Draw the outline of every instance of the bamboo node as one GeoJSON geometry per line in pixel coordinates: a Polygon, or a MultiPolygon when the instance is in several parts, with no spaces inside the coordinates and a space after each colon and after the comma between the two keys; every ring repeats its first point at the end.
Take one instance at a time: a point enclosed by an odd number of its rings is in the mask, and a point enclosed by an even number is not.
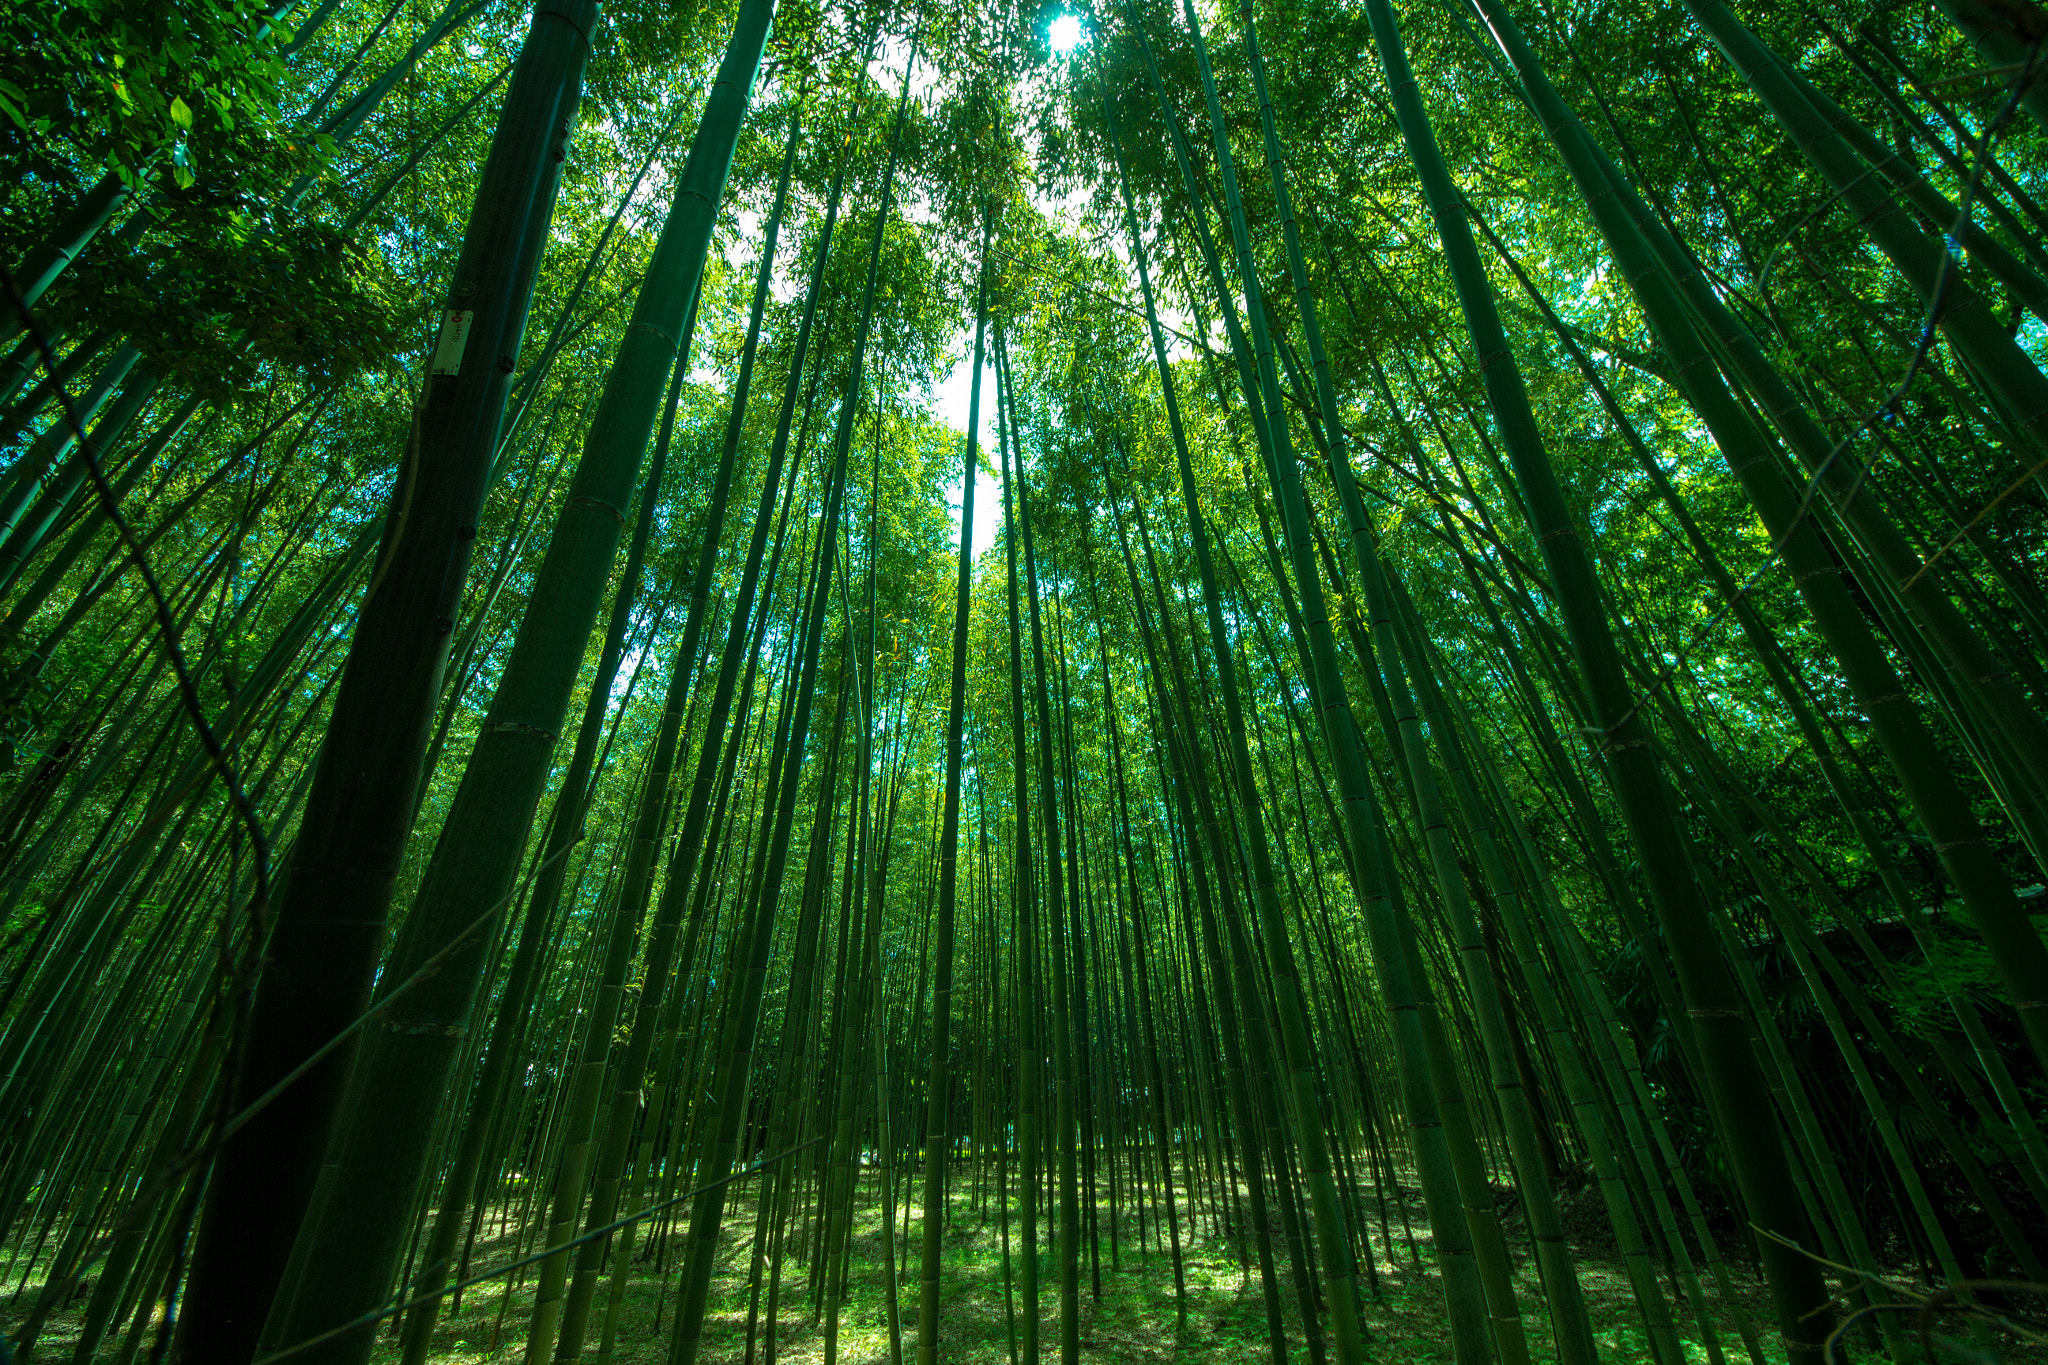
{"type": "Polygon", "coordinates": [[[552,742],[559,742],[559,736],[542,728],[514,720],[501,720],[487,721],[481,729],[485,732],[510,732],[530,734],[544,738],[552,742]]]}
{"type": "Polygon", "coordinates": [[[1688,1007],[1686,1012],[1688,1016],[1695,1019],[1728,1018],[1740,1019],[1744,1017],[1744,1012],[1738,1008],[1716,1007],[1688,1007]]]}
{"type": "Polygon", "coordinates": [[[1953,849],[1976,846],[1977,847],[1986,847],[1985,840],[1980,837],[1956,840],[1935,844],[1935,851],[1939,856],[1953,849]]]}
{"type": "Polygon", "coordinates": [[[555,0],[539,8],[539,12],[561,20],[579,35],[587,47],[590,41],[588,16],[590,11],[586,5],[573,6],[564,0],[555,0]],[[572,7],[578,12],[572,15],[572,7]]]}
{"type": "Polygon", "coordinates": [[[466,1037],[468,1030],[465,1024],[445,1024],[421,1021],[402,1021],[387,1017],[382,1022],[382,1026],[387,1032],[412,1035],[438,1035],[458,1039],[466,1037]]]}
{"type": "Polygon", "coordinates": [[[566,505],[585,505],[600,508],[611,514],[622,530],[626,527],[626,518],[623,512],[611,502],[587,496],[580,495],[569,498],[566,505]]]}
{"type": "Polygon", "coordinates": [[[627,329],[629,333],[633,331],[644,331],[652,334],[669,343],[670,347],[680,350],[680,346],[676,338],[659,328],[649,323],[643,322],[632,322],[627,329]]]}

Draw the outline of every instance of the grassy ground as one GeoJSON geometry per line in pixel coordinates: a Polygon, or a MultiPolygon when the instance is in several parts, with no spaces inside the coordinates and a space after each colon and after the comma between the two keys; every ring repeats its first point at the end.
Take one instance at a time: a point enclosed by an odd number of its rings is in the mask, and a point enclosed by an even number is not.
{"type": "MultiPolygon", "coordinates": [[[[1100,1208],[1100,1295],[1084,1259],[1080,1327],[1084,1359],[1117,1364],[1235,1365],[1267,1359],[1265,1315],[1255,1261],[1243,1266],[1230,1242],[1211,1236],[1206,1213],[1191,1236],[1185,1204],[1180,1208],[1187,1301],[1185,1330],[1178,1330],[1171,1260],[1148,1224],[1144,1246],[1126,1207],[1114,1264],[1107,1238],[1107,1204],[1100,1208]]],[[[1023,1312],[1016,1284],[1017,1229],[1011,1225],[1010,1309],[1006,1311],[1003,1239],[993,1206],[983,1220],[971,1186],[963,1179],[954,1189],[947,1237],[940,1359],[965,1365],[1010,1365],[1010,1314],[1023,1312]]],[[[1372,1359],[1389,1362],[1450,1361],[1450,1344],[1424,1227],[1414,1229],[1422,1263],[1412,1258],[1393,1211],[1393,1250],[1373,1234],[1380,1285],[1366,1307],[1372,1359]]],[[[839,1339],[842,1362],[890,1361],[885,1255],[879,1210],[870,1203],[857,1217],[839,1339]]],[[[436,1330],[436,1365],[518,1360],[532,1287],[529,1281],[471,1294],[436,1330]]],[[[746,1362],[754,1197],[745,1189],[730,1210],[700,1358],[712,1365],[746,1362]]],[[[623,1365],[660,1365],[665,1361],[676,1276],[643,1261],[629,1282],[614,1359],[623,1365]]],[[[1588,1256],[1582,1260],[1582,1281],[1604,1361],[1648,1361],[1644,1334],[1621,1265],[1588,1256]]],[[[823,1328],[810,1297],[808,1265],[792,1256],[785,1264],[776,1357],[793,1365],[823,1360],[823,1328]]],[[[914,1264],[922,1220],[913,1211],[906,1240],[899,1207],[897,1229],[902,1351],[914,1357],[917,1289],[914,1264]]],[[[1527,1242],[1516,1253],[1517,1282],[1534,1362],[1556,1360],[1527,1242]]],[[[1057,1263],[1044,1243],[1041,1349],[1046,1359],[1058,1359],[1057,1263]]],[[[1747,1361],[1726,1305],[1713,1304],[1714,1316],[1733,1365],[1747,1361]]],[[[1753,1278],[1737,1269],[1733,1276],[1754,1321],[1764,1322],[1769,1310],[1753,1278]]],[[[1710,1361],[1685,1305],[1677,1306],[1690,1359],[1700,1365],[1710,1361]]],[[[479,1267],[515,1258],[510,1239],[479,1251],[479,1267]]],[[[1306,1360],[1286,1283],[1290,1355],[1306,1360]]],[[[377,1358],[395,1359],[395,1342],[387,1336],[377,1358]]],[[[1275,1236],[1285,1282],[1284,1247],[1275,1236]]]]}
{"type": "MultiPolygon", "coordinates": [[[[1245,1266],[1230,1242],[1212,1236],[1206,1211],[1191,1234],[1185,1203],[1180,1207],[1187,1300],[1185,1329],[1178,1329],[1171,1260],[1148,1225],[1145,1246],[1126,1206],[1112,1263],[1106,1203],[1100,1210],[1100,1295],[1084,1259],[1080,1327],[1084,1359],[1119,1364],[1248,1365],[1267,1359],[1264,1308],[1255,1262],[1245,1266]]],[[[992,1205],[983,1219],[970,1181],[956,1181],[947,1236],[939,1359],[964,1365],[1011,1365],[1002,1233],[992,1205]]],[[[1450,1361],[1450,1344],[1424,1227],[1414,1229],[1422,1261],[1412,1258],[1392,1209],[1393,1247],[1381,1243],[1376,1208],[1368,1200],[1380,1285],[1366,1303],[1371,1359],[1386,1362],[1450,1361]]],[[[436,1327],[433,1359],[438,1365],[520,1361],[534,1286],[531,1269],[470,1290],[436,1327]]],[[[848,1298],[840,1319],[840,1361],[884,1365],[890,1363],[886,1264],[879,1210],[872,1201],[858,1212],[851,1251],[848,1298]]],[[[751,1180],[730,1204],[700,1357],[708,1365],[747,1363],[748,1275],[756,1200],[751,1180]]],[[[637,1258],[626,1286],[614,1359],[622,1365],[664,1365],[678,1268],[637,1258]]],[[[1582,1253],[1581,1276],[1603,1361],[1648,1361],[1644,1333],[1620,1264],[1582,1253]]],[[[795,1365],[823,1360],[823,1325],[810,1297],[808,1263],[793,1255],[785,1262],[776,1359],[795,1365]]],[[[1525,1239],[1515,1250],[1517,1282],[1533,1362],[1557,1359],[1525,1239]]],[[[904,1358],[914,1358],[917,1286],[914,1267],[921,1222],[913,1211],[906,1240],[899,1207],[896,1229],[904,1358]]],[[[35,1352],[40,1361],[68,1360],[88,1286],[52,1321],[35,1352]]],[[[495,1215],[472,1255],[471,1274],[520,1258],[535,1245],[498,1232],[495,1215]]],[[[1057,1264],[1044,1237],[1041,1347],[1046,1359],[1058,1359],[1057,1264]]],[[[1727,1304],[1711,1306],[1731,1365],[1748,1365],[1727,1304]]],[[[1281,1241],[1275,1233],[1289,1326],[1290,1357],[1305,1360],[1281,1241]]],[[[1732,1272],[1754,1322],[1767,1322],[1768,1308],[1753,1277],[1738,1268],[1732,1272]]],[[[42,1280],[37,1270],[17,1267],[15,1307],[4,1320],[17,1321],[42,1280]]],[[[1693,1365],[1710,1362],[1686,1304],[1675,1308],[1693,1365]]],[[[609,1291],[609,1281],[601,1290],[585,1358],[595,1353],[609,1291]]],[[[397,1359],[397,1335],[387,1328],[378,1338],[377,1361],[397,1359]]],[[[1011,1230],[1011,1305],[1021,1321],[1021,1295],[1015,1293],[1016,1227],[1011,1230]]],[[[99,1359],[114,1360],[121,1336],[111,1333],[99,1359]]],[[[148,1359],[146,1340],[134,1359],[148,1359]]]]}

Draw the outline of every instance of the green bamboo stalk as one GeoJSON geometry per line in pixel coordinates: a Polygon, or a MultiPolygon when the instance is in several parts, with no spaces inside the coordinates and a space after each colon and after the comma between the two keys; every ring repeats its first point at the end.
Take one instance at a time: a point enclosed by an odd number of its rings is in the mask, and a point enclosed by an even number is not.
{"type": "MultiPolygon", "coordinates": [[[[931,1034],[931,1059],[927,1090],[928,1118],[925,1141],[917,1352],[918,1365],[937,1365],[939,1344],[940,1281],[946,1211],[945,1188],[950,1146],[951,1061],[961,776],[971,587],[974,491],[978,476],[979,411],[987,318],[987,270],[984,264],[977,293],[975,332],[965,447],[949,692],[944,748],[944,803],[941,834],[936,957],[931,1034]]],[[[993,220],[983,226],[983,257],[986,261],[993,220]]]]}
{"type": "MultiPolygon", "coordinates": [[[[889,220],[900,131],[908,101],[908,83],[898,108],[868,262],[867,285],[842,398],[820,530],[819,569],[807,608],[808,625],[791,720],[788,765],[746,937],[750,940],[726,1026],[725,1057],[712,1092],[715,1122],[705,1127],[696,1173],[700,1183],[728,1171],[736,1153],[774,922],[774,910],[786,862],[790,825],[816,681],[816,660],[830,597],[831,571],[836,551],[847,455],[861,393],[862,367],[869,338],[884,234],[889,220]]],[[[670,1347],[672,1365],[691,1365],[698,1354],[725,1193],[723,1185],[699,1195],[692,1207],[689,1251],[670,1347]]]]}
{"type": "MultiPolygon", "coordinates": [[[[549,223],[561,161],[562,110],[575,107],[594,7],[577,0],[548,0],[538,8],[510,87],[451,291],[435,375],[431,373],[373,584],[364,604],[322,748],[337,758],[320,766],[292,854],[250,1020],[246,1058],[237,1058],[235,1097],[248,1100],[268,1089],[363,1010],[411,814],[414,789],[493,444],[549,223]]],[[[348,1043],[324,1059],[225,1144],[213,1169],[179,1325],[180,1352],[229,1365],[250,1357],[307,1204],[355,1047],[348,1043]]]]}
{"type": "MultiPolygon", "coordinates": [[[[1382,0],[1370,0],[1369,13],[1402,128],[1447,253],[1475,353],[1483,357],[1487,393],[1561,608],[1600,732],[1598,738],[1680,979],[1720,1133],[1752,1221],[1798,1244],[1807,1235],[1787,1166],[1770,1126],[1764,1077],[1748,1047],[1740,1000],[1708,926],[1707,906],[1685,867],[1667,782],[1650,750],[1639,711],[1621,669],[1589,563],[1558,486],[1505,337],[1462,209],[1428,124],[1391,10],[1382,0]]],[[[1762,1249],[1781,1331],[1796,1362],[1816,1357],[1826,1324],[1814,1311],[1829,1298],[1815,1266],[1784,1243],[1767,1239],[1762,1249]]]]}

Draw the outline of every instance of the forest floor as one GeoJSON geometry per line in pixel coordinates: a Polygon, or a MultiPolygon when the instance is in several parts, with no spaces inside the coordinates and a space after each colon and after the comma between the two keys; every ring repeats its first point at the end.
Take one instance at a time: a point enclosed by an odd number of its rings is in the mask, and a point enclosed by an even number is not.
{"type": "MultiPolygon", "coordinates": [[[[1185,1329],[1177,1329],[1172,1259],[1148,1216],[1143,1246],[1129,1206],[1121,1210],[1118,1243],[1111,1253],[1106,1201],[1099,1210],[1099,1294],[1087,1260],[1080,1265],[1082,1359],[1108,1365],[1258,1365],[1269,1357],[1257,1260],[1241,1263],[1232,1241],[1214,1236],[1206,1204],[1191,1236],[1184,1204],[1180,1211],[1187,1307],[1185,1329]]],[[[985,1221],[975,1187],[965,1178],[954,1185],[945,1251],[940,1360],[968,1365],[1011,1365],[1011,1313],[1022,1314],[1015,1274],[1018,1230],[1010,1228],[1010,1310],[1006,1311],[1004,1234],[991,1201],[985,1221]]],[[[1442,1299],[1416,1197],[1413,1257],[1396,1210],[1390,1209],[1391,1249],[1375,1224],[1370,1239],[1378,1258],[1378,1289],[1365,1286],[1370,1359],[1383,1362],[1450,1362],[1452,1355],[1442,1299]]],[[[471,1289],[436,1324],[432,1365],[490,1365],[521,1360],[536,1280],[532,1267],[471,1289]]],[[[757,1365],[761,1343],[748,1352],[749,1266],[757,1198],[750,1179],[730,1204],[699,1357],[708,1365],[757,1365]]],[[[891,1365],[881,1211],[871,1202],[857,1214],[839,1333],[839,1359],[849,1365],[891,1365]]],[[[620,1365],[666,1365],[678,1267],[644,1258],[645,1236],[626,1284],[613,1360],[620,1365]]],[[[1620,1261],[1598,1248],[1574,1249],[1600,1355],[1613,1365],[1650,1361],[1645,1334],[1620,1261]]],[[[808,1262],[794,1245],[784,1266],[775,1358],[790,1365],[823,1361],[823,1317],[814,1312],[808,1262]]],[[[1532,1365],[1557,1360],[1532,1258],[1518,1218],[1507,1224],[1532,1365]]],[[[899,1203],[895,1237],[903,1359],[914,1359],[918,1288],[915,1269],[921,1220],[913,1208],[906,1231],[899,1203]]],[[[534,1242],[500,1230],[517,1209],[493,1210],[469,1259],[472,1276],[532,1254],[534,1242]]],[[[89,1286],[52,1319],[35,1350],[39,1361],[68,1360],[89,1286]]],[[[1754,1273],[1735,1264],[1729,1274],[1762,1338],[1768,1365],[1783,1365],[1784,1353],[1770,1344],[1769,1307],[1754,1273]]],[[[1042,1241],[1042,1350],[1045,1360],[1058,1355],[1058,1263],[1042,1241]]],[[[1275,1231],[1291,1357],[1305,1360],[1284,1243],[1275,1231]]],[[[1727,1365],[1748,1365],[1733,1313],[1708,1293],[1727,1365]]],[[[1714,1365],[1687,1303],[1673,1305],[1691,1365],[1714,1365]]],[[[1,1321],[17,1321],[41,1283],[40,1268],[15,1267],[12,1308],[1,1321]]],[[[110,1333],[97,1358],[103,1361],[148,1361],[153,1339],[133,1339],[128,1355],[120,1334],[110,1333]]],[[[608,1266],[585,1345],[585,1359],[596,1354],[610,1293],[608,1266]]],[[[389,1325],[381,1331],[374,1358],[380,1365],[398,1359],[398,1337],[389,1325]]]]}

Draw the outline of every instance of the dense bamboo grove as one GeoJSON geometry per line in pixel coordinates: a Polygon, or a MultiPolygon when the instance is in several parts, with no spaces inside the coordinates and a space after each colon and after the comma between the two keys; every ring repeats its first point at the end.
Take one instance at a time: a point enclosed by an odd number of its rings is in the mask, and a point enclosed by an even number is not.
{"type": "Polygon", "coordinates": [[[0,15],[0,1141],[0,1361],[275,1362],[1265,1361],[1712,1365],[2039,1359],[2048,1337],[2048,134],[2048,12],[2029,0],[1249,0],[937,5],[879,0],[14,1],[0,15]]]}

